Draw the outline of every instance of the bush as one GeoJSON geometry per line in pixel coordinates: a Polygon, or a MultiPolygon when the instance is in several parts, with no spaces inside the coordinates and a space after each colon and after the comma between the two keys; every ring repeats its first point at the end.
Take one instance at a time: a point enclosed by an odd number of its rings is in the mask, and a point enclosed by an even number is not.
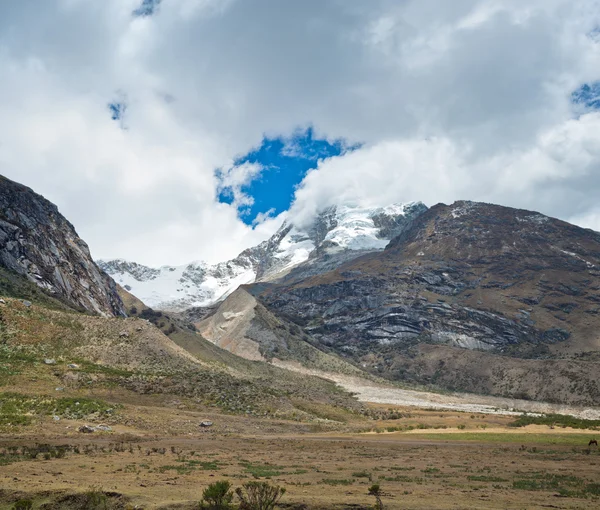
{"type": "Polygon", "coordinates": [[[206,508],[210,510],[225,510],[231,508],[231,502],[233,498],[233,494],[231,490],[231,483],[225,479],[211,484],[203,491],[202,498],[201,508],[206,508]]]}
{"type": "Polygon", "coordinates": [[[379,484],[373,484],[368,490],[368,494],[373,496],[376,498],[376,502],[374,508],[376,510],[383,510],[383,506],[382,499],[381,500],[382,493],[381,488],[379,484]]]}
{"type": "Polygon", "coordinates": [[[84,495],[85,503],[85,508],[88,510],[108,510],[108,499],[102,488],[98,486],[91,486],[88,490],[84,495]]]}
{"type": "Polygon", "coordinates": [[[267,482],[258,482],[254,481],[244,484],[242,488],[236,489],[236,493],[241,501],[240,506],[240,510],[272,510],[280,499],[285,494],[286,489],[282,487],[271,485],[267,482]]]}
{"type": "Polygon", "coordinates": [[[540,416],[524,415],[519,417],[513,422],[508,425],[512,427],[524,427],[531,424],[547,425],[551,427],[557,426],[564,427],[569,427],[577,429],[600,429],[600,420],[587,420],[567,415],[549,414],[540,416]]]}
{"type": "Polygon", "coordinates": [[[31,510],[33,507],[33,503],[31,500],[21,499],[14,504],[12,508],[14,510],[31,510]]]}

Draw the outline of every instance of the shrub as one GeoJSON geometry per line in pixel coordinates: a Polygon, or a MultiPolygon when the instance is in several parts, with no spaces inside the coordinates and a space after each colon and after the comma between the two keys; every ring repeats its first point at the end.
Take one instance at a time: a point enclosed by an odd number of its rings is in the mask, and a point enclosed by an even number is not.
{"type": "Polygon", "coordinates": [[[233,498],[233,494],[231,490],[231,483],[225,479],[211,484],[203,491],[202,498],[201,508],[206,508],[210,510],[225,510],[231,508],[231,502],[233,498]]]}
{"type": "Polygon", "coordinates": [[[108,499],[102,488],[97,486],[91,486],[85,494],[85,508],[89,510],[108,510],[108,499]]]}
{"type": "Polygon", "coordinates": [[[21,499],[14,504],[12,508],[14,510],[31,510],[33,507],[33,503],[31,500],[21,499]]]}
{"type": "Polygon", "coordinates": [[[564,427],[569,427],[577,429],[600,429],[600,420],[587,420],[567,415],[549,414],[540,416],[524,415],[519,417],[513,422],[508,425],[512,427],[522,427],[533,424],[547,425],[551,427],[557,426],[564,427]]]}
{"type": "Polygon", "coordinates": [[[382,493],[381,488],[379,484],[373,484],[368,490],[368,494],[373,496],[376,498],[376,502],[374,508],[376,510],[383,510],[383,506],[382,499],[381,500],[382,493]]]}
{"type": "Polygon", "coordinates": [[[282,487],[271,485],[267,482],[258,482],[254,481],[244,484],[242,488],[236,489],[236,493],[241,501],[240,506],[240,510],[272,510],[280,499],[285,494],[286,489],[282,487]]]}

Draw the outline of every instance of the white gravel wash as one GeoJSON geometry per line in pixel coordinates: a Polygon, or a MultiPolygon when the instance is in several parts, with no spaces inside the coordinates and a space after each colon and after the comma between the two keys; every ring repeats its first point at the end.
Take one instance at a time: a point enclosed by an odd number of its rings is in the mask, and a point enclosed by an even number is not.
{"type": "Polygon", "coordinates": [[[296,363],[274,360],[274,364],[283,368],[328,379],[336,383],[345,390],[355,394],[359,401],[373,403],[422,408],[507,415],[519,415],[525,412],[529,414],[546,414],[551,413],[569,415],[586,419],[600,419],[600,409],[564,405],[463,393],[437,393],[404,389],[383,383],[375,382],[357,377],[308,369],[296,363]]]}

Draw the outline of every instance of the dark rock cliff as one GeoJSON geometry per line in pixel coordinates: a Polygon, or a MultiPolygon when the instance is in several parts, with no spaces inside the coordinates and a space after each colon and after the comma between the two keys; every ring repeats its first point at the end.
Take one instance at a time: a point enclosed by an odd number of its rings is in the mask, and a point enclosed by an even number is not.
{"type": "Polygon", "coordinates": [[[27,187],[0,176],[0,264],[9,270],[24,276],[53,296],[75,308],[102,315],[115,316],[125,315],[124,307],[118,295],[114,281],[99,268],[92,259],[87,245],[77,234],[74,228],[59,212],[56,206],[27,187]]]}

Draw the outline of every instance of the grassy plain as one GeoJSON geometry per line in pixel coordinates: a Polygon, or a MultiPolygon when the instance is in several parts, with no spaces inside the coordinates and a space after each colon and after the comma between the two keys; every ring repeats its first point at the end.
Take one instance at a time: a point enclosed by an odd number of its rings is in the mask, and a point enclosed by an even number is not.
{"type": "Polygon", "coordinates": [[[377,406],[370,407],[371,415],[321,424],[259,418],[220,413],[212,409],[201,409],[181,400],[173,402],[162,396],[136,396],[136,401],[117,390],[112,393],[114,416],[91,414],[87,421],[64,412],[65,418],[37,414],[30,424],[6,427],[0,443],[0,509],[9,509],[18,499],[27,498],[34,502],[34,508],[71,509],[86,508],[86,495],[100,491],[108,497],[109,508],[196,509],[204,486],[225,478],[237,487],[250,480],[264,480],[288,488],[279,508],[305,509],[370,508],[375,500],[366,491],[372,483],[380,483],[384,493],[383,501],[386,509],[502,509],[546,508],[587,509],[600,507],[600,451],[586,446],[597,431],[533,425],[517,428],[509,426],[516,417],[377,406]],[[102,421],[111,423],[112,431],[83,434],[76,431],[79,424],[102,421]],[[212,419],[214,426],[201,430],[199,421],[212,419]]]}

